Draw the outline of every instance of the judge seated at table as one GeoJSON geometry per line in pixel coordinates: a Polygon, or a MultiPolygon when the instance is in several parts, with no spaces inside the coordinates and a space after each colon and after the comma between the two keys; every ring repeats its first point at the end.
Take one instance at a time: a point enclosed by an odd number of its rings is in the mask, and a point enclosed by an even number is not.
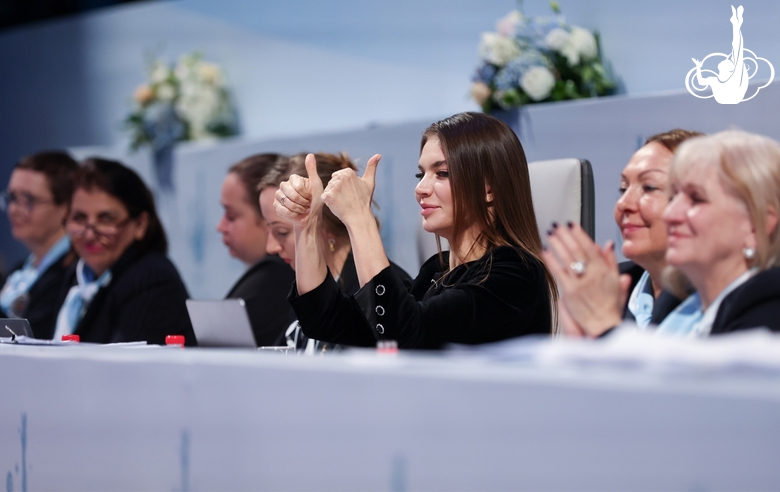
{"type": "Polygon", "coordinates": [[[164,344],[166,335],[183,335],[187,345],[195,345],[195,339],[185,304],[188,294],[176,269],[167,256],[167,238],[157,214],[152,194],[136,173],[118,162],[95,158],[84,162],[75,179],[75,189],[66,226],[67,232],[80,259],[69,271],[67,278],[69,288],[63,290],[62,302],[53,339],[72,333],[79,335],[82,342],[106,343],[144,341],[154,344],[164,344]]]}
{"type": "Polygon", "coordinates": [[[0,292],[0,317],[27,318],[35,336],[39,338],[50,338],[53,333],[59,304],[58,300],[67,269],[77,260],[65,230],[65,223],[73,191],[73,176],[79,165],[67,153],[59,151],[46,151],[23,158],[15,165],[7,189],[0,197],[0,208],[7,213],[11,227],[11,235],[25,246],[30,253],[28,257],[13,267],[0,292]]]}
{"type": "Polygon", "coordinates": [[[278,154],[268,153],[250,156],[231,167],[222,184],[220,201],[225,211],[217,226],[217,231],[222,234],[222,240],[232,256],[242,261],[248,268],[229,291],[227,298],[239,298],[244,299],[257,346],[272,346],[281,338],[290,322],[287,295],[295,276],[289,265],[276,254],[267,254],[268,225],[260,209],[258,184],[277,163],[286,165],[287,158],[278,154]]]}

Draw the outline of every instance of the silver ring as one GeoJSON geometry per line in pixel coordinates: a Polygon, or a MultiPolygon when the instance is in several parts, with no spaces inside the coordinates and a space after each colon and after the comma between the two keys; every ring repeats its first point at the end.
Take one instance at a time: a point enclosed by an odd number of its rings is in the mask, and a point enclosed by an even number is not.
{"type": "Polygon", "coordinates": [[[280,203],[283,207],[284,205],[284,201],[287,197],[283,195],[284,196],[280,199],[280,203]]]}
{"type": "Polygon", "coordinates": [[[573,261],[569,266],[569,267],[577,276],[581,276],[585,273],[586,269],[586,264],[582,261],[573,261]]]}

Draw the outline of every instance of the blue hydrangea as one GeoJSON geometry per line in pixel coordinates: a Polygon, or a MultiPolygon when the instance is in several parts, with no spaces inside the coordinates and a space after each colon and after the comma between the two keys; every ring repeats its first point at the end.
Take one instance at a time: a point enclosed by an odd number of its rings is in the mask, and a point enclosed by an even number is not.
{"type": "Polygon", "coordinates": [[[516,58],[512,60],[502,69],[498,71],[493,81],[497,90],[501,91],[505,91],[518,86],[522,77],[529,68],[535,66],[549,66],[547,59],[539,51],[532,49],[526,49],[516,58]]]}
{"type": "Polygon", "coordinates": [[[489,85],[496,74],[497,68],[491,64],[487,63],[479,67],[472,80],[474,82],[483,82],[489,85]]]}
{"type": "Polygon", "coordinates": [[[516,34],[516,38],[527,43],[534,48],[538,50],[546,50],[545,38],[549,32],[558,27],[561,27],[566,25],[562,16],[555,17],[534,17],[527,23],[520,28],[516,34]]]}

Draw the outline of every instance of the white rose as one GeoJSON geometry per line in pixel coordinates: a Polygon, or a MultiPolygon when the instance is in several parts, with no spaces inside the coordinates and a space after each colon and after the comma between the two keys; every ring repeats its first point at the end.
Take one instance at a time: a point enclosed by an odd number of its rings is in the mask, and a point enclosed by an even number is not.
{"type": "Polygon", "coordinates": [[[596,40],[592,33],[588,30],[580,27],[573,27],[569,42],[572,46],[579,54],[584,59],[591,59],[596,57],[598,53],[596,40]]]}
{"type": "Polygon", "coordinates": [[[186,79],[190,76],[191,72],[189,66],[185,64],[180,62],[174,69],[174,74],[180,81],[186,79]]]}
{"type": "Polygon", "coordinates": [[[219,86],[222,84],[222,72],[219,66],[215,64],[211,63],[202,63],[198,69],[199,74],[202,79],[209,84],[219,86]]]}
{"type": "Polygon", "coordinates": [[[562,47],[566,44],[570,37],[570,34],[566,30],[559,28],[555,28],[549,32],[545,38],[545,43],[548,48],[556,51],[560,51],[562,47]]]}
{"type": "Polygon", "coordinates": [[[541,66],[535,66],[527,70],[525,74],[521,77],[520,86],[523,90],[532,100],[537,101],[543,100],[549,96],[555,84],[555,78],[551,71],[545,67],[541,66]]]}
{"type": "Polygon", "coordinates": [[[479,53],[482,59],[500,67],[502,67],[511,60],[519,55],[521,51],[513,39],[493,33],[482,33],[479,49],[479,53]]]}
{"type": "Polygon", "coordinates": [[[156,91],[158,99],[162,101],[170,101],[174,99],[176,95],[176,91],[172,85],[168,83],[163,83],[157,87],[156,91]]]}
{"type": "Polygon", "coordinates": [[[170,70],[164,63],[157,61],[150,75],[151,80],[152,84],[157,84],[161,83],[165,81],[169,78],[170,74],[170,70]]]}
{"type": "Polygon", "coordinates": [[[570,42],[566,42],[559,51],[567,60],[569,65],[573,66],[577,65],[580,61],[580,54],[576,47],[570,42]]]}

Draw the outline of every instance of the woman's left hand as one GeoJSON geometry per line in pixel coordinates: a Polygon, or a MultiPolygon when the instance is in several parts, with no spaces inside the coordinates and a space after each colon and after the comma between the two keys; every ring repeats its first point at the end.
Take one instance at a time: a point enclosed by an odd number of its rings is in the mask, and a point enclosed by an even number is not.
{"type": "Polygon", "coordinates": [[[323,201],[330,209],[347,227],[352,220],[365,214],[371,215],[371,203],[375,185],[376,168],[382,155],[376,154],[368,162],[364,173],[361,178],[351,169],[343,169],[335,172],[321,196],[323,201]]]}

